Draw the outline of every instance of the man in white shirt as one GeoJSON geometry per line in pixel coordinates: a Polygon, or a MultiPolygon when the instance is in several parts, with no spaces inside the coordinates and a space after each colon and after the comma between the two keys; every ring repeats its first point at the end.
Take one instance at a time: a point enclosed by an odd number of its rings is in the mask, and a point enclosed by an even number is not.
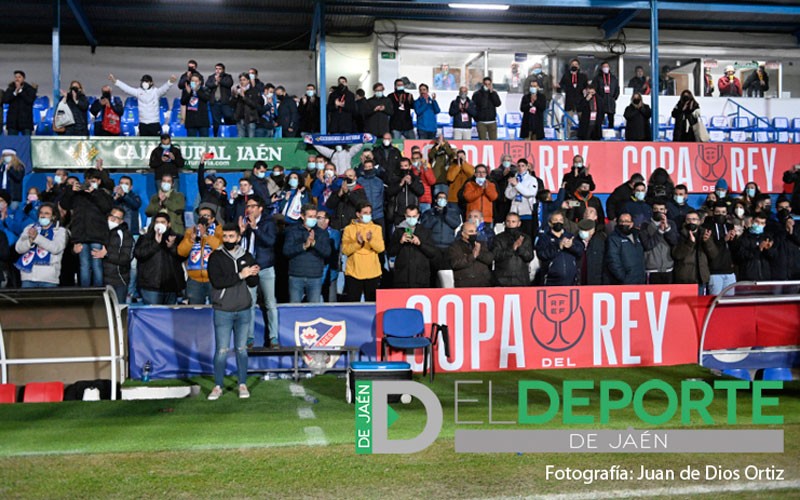
{"type": "Polygon", "coordinates": [[[176,75],[171,75],[168,81],[164,83],[161,87],[153,88],[153,78],[149,75],[143,75],[141,79],[139,88],[134,88],[117,79],[113,74],[109,74],[109,80],[126,93],[137,98],[138,102],[139,118],[139,136],[160,136],[162,132],[159,105],[160,98],[165,95],[177,80],[176,75]]]}

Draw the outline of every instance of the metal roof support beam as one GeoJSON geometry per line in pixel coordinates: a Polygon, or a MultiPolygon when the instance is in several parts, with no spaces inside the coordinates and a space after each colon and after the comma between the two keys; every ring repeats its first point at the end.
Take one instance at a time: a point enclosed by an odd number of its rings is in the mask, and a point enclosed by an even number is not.
{"type": "Polygon", "coordinates": [[[640,11],[635,9],[627,9],[621,11],[618,15],[604,22],[601,27],[605,34],[604,37],[607,40],[611,38],[621,31],[624,27],[638,15],[640,11]]]}
{"type": "Polygon", "coordinates": [[[658,11],[660,7],[658,0],[650,0],[650,34],[651,76],[651,125],[652,141],[659,141],[660,122],[659,115],[659,94],[660,72],[658,48],[659,39],[658,36],[658,11]]]}
{"type": "Polygon", "coordinates": [[[98,44],[98,43],[93,33],[93,31],[86,15],[83,10],[79,0],[66,0],[73,13],[89,44],[93,54],[98,44]]]}
{"type": "Polygon", "coordinates": [[[53,14],[52,41],[52,66],[53,88],[53,106],[56,106],[60,99],[60,39],[61,17],[61,0],[54,0],[53,5],[54,9],[53,14]]]}
{"type": "MultiPolygon", "coordinates": [[[[315,18],[317,27],[318,47],[318,81],[317,92],[320,104],[320,131],[323,135],[327,133],[327,102],[326,63],[327,49],[326,44],[325,21],[325,8],[324,1],[318,1],[315,8],[315,18]]],[[[312,39],[316,37],[312,33],[312,39]]]]}
{"type": "Polygon", "coordinates": [[[319,33],[320,21],[321,21],[320,17],[320,2],[316,2],[315,5],[313,18],[312,23],[312,27],[310,35],[309,46],[309,50],[312,51],[316,50],[317,41],[317,37],[319,33]]]}

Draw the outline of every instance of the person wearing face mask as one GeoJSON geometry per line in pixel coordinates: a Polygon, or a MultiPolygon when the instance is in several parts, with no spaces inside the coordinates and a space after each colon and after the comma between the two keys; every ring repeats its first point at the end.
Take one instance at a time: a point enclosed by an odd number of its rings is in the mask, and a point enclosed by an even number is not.
{"type": "Polygon", "coordinates": [[[22,200],[22,189],[23,179],[25,175],[25,166],[20,160],[17,155],[16,150],[9,148],[2,149],[2,157],[0,157],[0,190],[8,191],[11,196],[11,208],[15,210],[17,206],[22,200]]]}
{"type": "Polygon", "coordinates": [[[785,171],[782,177],[782,181],[786,184],[793,184],[791,199],[792,212],[796,214],[800,214],[800,163],[790,168],[789,170],[785,171]]]}
{"type": "Polygon", "coordinates": [[[763,211],[754,215],[751,227],[740,236],[735,254],[738,266],[737,280],[742,281],[768,281],[772,278],[771,261],[777,256],[777,251],[774,245],[774,238],[772,234],[766,231],[768,217],[763,211]]]}
{"type": "Polygon", "coordinates": [[[684,223],[680,233],[678,244],[672,249],[672,256],[675,262],[674,277],[673,282],[677,284],[697,284],[701,295],[706,293],[706,289],[710,278],[709,263],[718,256],[718,247],[714,244],[711,231],[702,227],[700,223],[700,217],[697,211],[691,210],[686,215],[684,223]]]}
{"type": "Polygon", "coordinates": [[[89,109],[90,113],[95,117],[93,134],[97,136],[119,136],[121,132],[119,123],[124,111],[122,101],[118,98],[112,96],[112,88],[108,85],[104,85],[101,90],[101,96],[92,103],[89,109]]]}
{"type": "MultiPolygon", "coordinates": [[[[583,92],[588,84],[588,78],[585,73],[580,71],[580,62],[576,59],[572,59],[569,63],[567,72],[562,76],[557,89],[565,95],[564,109],[574,120],[578,113],[581,101],[585,100],[583,92]]],[[[570,129],[570,138],[575,138],[575,132],[570,129]]]]}
{"type": "Polygon", "coordinates": [[[215,400],[222,396],[223,390],[225,370],[232,337],[236,355],[238,394],[240,399],[249,398],[250,394],[246,384],[247,378],[247,336],[253,323],[252,301],[249,289],[258,286],[258,277],[260,269],[255,259],[241,244],[242,238],[239,227],[234,223],[228,223],[222,229],[222,246],[211,254],[208,260],[208,274],[212,289],[211,295],[214,312],[215,345],[214,364],[214,387],[208,396],[208,400],[215,400]]]}
{"type": "Polygon", "coordinates": [[[515,213],[509,213],[504,220],[505,228],[503,232],[495,236],[491,248],[495,260],[494,279],[494,285],[503,287],[530,286],[530,279],[529,266],[534,257],[533,242],[531,236],[522,232],[519,216],[515,213]]]}
{"type": "Polygon", "coordinates": [[[323,157],[327,159],[336,166],[336,172],[337,176],[342,176],[351,167],[353,160],[363,148],[363,144],[354,144],[349,146],[345,145],[337,145],[333,148],[315,144],[314,147],[323,157]]]}
{"type": "Polygon", "coordinates": [[[419,199],[419,206],[421,213],[431,208],[433,192],[436,182],[436,178],[433,169],[423,157],[421,152],[418,150],[412,150],[412,172],[421,180],[424,190],[423,194],[419,199]]]}
{"type": "Polygon", "coordinates": [[[213,132],[215,137],[219,137],[219,128],[223,121],[227,124],[235,123],[234,116],[234,111],[230,104],[233,84],[233,77],[226,72],[226,66],[222,63],[216,63],[214,73],[207,78],[205,85],[211,95],[209,106],[210,106],[213,123],[213,132]]]}
{"type": "Polygon", "coordinates": [[[758,186],[755,182],[748,182],[745,187],[741,194],[740,198],[746,206],[753,206],[755,200],[761,193],[761,192],[758,186]]]}
{"type": "Polygon", "coordinates": [[[193,74],[189,80],[182,86],[181,105],[185,107],[184,122],[188,137],[208,137],[210,123],[209,119],[208,102],[211,96],[210,92],[203,85],[202,75],[197,74],[193,74]]]}
{"type": "Polygon", "coordinates": [[[620,212],[621,213],[626,205],[633,195],[634,185],[644,181],[644,177],[639,173],[634,173],[629,180],[616,187],[612,193],[608,198],[606,202],[606,211],[607,217],[611,220],[615,220],[620,212]]]}
{"type": "Polygon", "coordinates": [[[436,139],[434,145],[428,150],[428,160],[433,169],[436,180],[433,193],[434,196],[441,191],[448,192],[448,186],[447,173],[449,167],[453,161],[457,161],[456,149],[446,140],[443,134],[439,134],[436,139]]]}
{"type": "MultiPolygon", "coordinates": [[[[9,136],[24,135],[31,136],[34,128],[33,115],[33,106],[36,99],[37,89],[25,81],[26,75],[22,70],[14,70],[14,79],[9,84],[6,90],[2,94],[2,103],[9,105],[6,120],[6,129],[9,136]]],[[[2,123],[2,118],[0,118],[0,126],[2,123]]]]}
{"type": "Polygon", "coordinates": [[[477,241],[477,228],[475,224],[470,222],[465,222],[462,227],[460,238],[456,239],[449,247],[447,256],[452,267],[456,288],[490,287],[492,283],[492,268],[494,257],[488,246],[477,241]]]}
{"type": "Polygon", "coordinates": [[[250,74],[242,72],[239,76],[239,84],[232,89],[232,96],[231,105],[235,108],[234,115],[237,125],[238,137],[256,137],[256,130],[263,114],[265,105],[262,95],[264,88],[257,87],[250,78],[250,74]]]}
{"type": "Polygon", "coordinates": [[[574,155],[572,162],[572,166],[569,172],[565,173],[562,179],[565,189],[567,198],[573,198],[575,193],[578,189],[580,184],[585,182],[588,183],[590,191],[594,191],[596,186],[590,173],[590,166],[585,163],[583,157],[580,155],[574,155]]]}
{"type": "Polygon", "coordinates": [[[465,221],[473,223],[477,228],[477,240],[491,249],[493,245],[495,234],[493,225],[490,220],[489,222],[485,222],[483,215],[478,209],[467,212],[465,221]]]}
{"type": "Polygon", "coordinates": [[[684,90],[678,102],[672,111],[672,116],[674,120],[673,139],[674,142],[699,142],[703,137],[697,137],[695,133],[695,126],[700,118],[700,109],[699,105],[689,90],[684,90]]]}
{"type": "Polygon", "coordinates": [[[680,184],[674,188],[674,193],[671,199],[667,203],[667,217],[676,224],[677,227],[683,227],[684,219],[686,214],[694,208],[687,203],[688,199],[688,189],[686,185],[680,184]]]}
{"type": "Polygon", "coordinates": [[[536,177],[529,172],[529,166],[527,162],[518,162],[517,167],[517,173],[509,177],[507,186],[505,190],[505,198],[511,201],[510,211],[519,214],[521,221],[522,230],[531,237],[535,236],[538,231],[538,207],[537,192],[542,187],[536,177]]]}
{"type": "Polygon", "coordinates": [[[473,101],[468,97],[468,88],[465,86],[461,86],[457,97],[451,101],[449,108],[449,114],[452,118],[453,122],[453,140],[471,140],[473,121],[476,111],[473,101]]]}
{"type": "Polygon", "coordinates": [[[357,178],[357,184],[362,187],[366,195],[367,200],[372,207],[372,221],[385,231],[384,216],[384,182],[377,175],[377,171],[372,160],[367,160],[364,164],[363,174],[357,178]]]}
{"type": "Polygon", "coordinates": [[[493,227],[494,216],[493,209],[493,205],[499,194],[496,185],[488,177],[487,166],[480,164],[474,168],[474,176],[465,183],[463,189],[463,198],[466,203],[466,211],[469,212],[476,210],[480,212],[489,227],[493,227]]]}
{"type": "Polygon", "coordinates": [[[732,65],[728,65],[725,69],[725,73],[718,81],[719,97],[742,97],[742,85],[740,79],[735,76],[735,69],[732,65]]]}
{"type": "Polygon", "coordinates": [[[328,209],[332,210],[334,214],[331,220],[331,225],[334,229],[343,230],[355,218],[358,207],[368,203],[367,194],[363,187],[358,184],[356,174],[354,169],[348,169],[345,172],[338,191],[330,196],[327,201],[326,205],[328,209]]]}
{"type": "Polygon", "coordinates": [[[595,221],[588,219],[581,220],[578,224],[578,237],[574,242],[582,251],[580,259],[578,263],[578,285],[602,285],[607,284],[607,278],[604,266],[605,254],[605,249],[607,237],[606,233],[596,225],[595,221]]]}
{"type": "Polygon", "coordinates": [[[69,176],[67,170],[63,169],[57,169],[52,176],[48,176],[46,179],[46,188],[40,195],[43,202],[51,202],[57,205],[69,186],[67,185],[66,180],[69,176]]]}
{"type": "Polygon", "coordinates": [[[287,227],[283,250],[283,254],[289,261],[289,287],[290,303],[301,303],[304,295],[310,303],[321,303],[321,290],[324,268],[331,251],[331,246],[328,233],[317,226],[317,211],[314,206],[309,204],[302,207],[302,224],[297,224],[287,227]]]}
{"type": "Polygon", "coordinates": [[[419,199],[424,193],[424,188],[421,181],[411,168],[411,160],[407,158],[402,158],[400,162],[400,168],[395,174],[390,176],[386,188],[386,220],[395,226],[401,223],[404,218],[405,207],[412,205],[419,206],[419,199]]]}
{"type": "Polygon", "coordinates": [[[572,204],[566,213],[567,220],[576,222],[584,218],[587,208],[594,208],[598,220],[605,220],[605,215],[603,210],[602,203],[592,192],[589,182],[584,180],[579,183],[571,198],[572,204]]]}
{"type": "Polygon", "coordinates": [[[328,214],[332,217],[336,211],[326,205],[331,196],[341,189],[342,179],[336,176],[334,164],[328,164],[324,166],[324,170],[317,171],[317,176],[312,183],[311,194],[313,198],[317,200],[317,206],[318,212],[324,212],[328,214]]]}
{"type": "Polygon", "coordinates": [[[758,68],[750,73],[744,83],[744,90],[746,93],[747,97],[756,97],[763,98],[765,94],[769,89],[769,78],[764,65],[760,65],[758,68]]]}
{"type": "Polygon", "coordinates": [[[535,248],[541,265],[536,281],[546,286],[571,286],[575,284],[578,276],[577,259],[583,254],[583,249],[575,235],[567,231],[565,227],[566,220],[563,212],[559,210],[551,214],[547,228],[543,228],[536,241],[535,248]]]}
{"type": "MultiPolygon", "coordinates": [[[[237,209],[236,203],[236,199],[229,201],[227,190],[227,182],[223,177],[214,175],[205,175],[205,161],[202,157],[197,169],[198,204],[202,203],[206,203],[214,207],[215,216],[221,223],[230,219],[237,209]]],[[[244,179],[246,184],[246,189],[240,190],[251,195],[253,194],[252,186],[249,179],[244,179]]]]}
{"type": "MultiPolygon", "coordinates": [[[[599,70],[593,81],[594,88],[599,99],[603,101],[603,109],[608,121],[608,127],[613,129],[614,125],[614,118],[616,110],[616,101],[619,97],[620,89],[619,82],[616,76],[611,72],[610,65],[606,60],[601,65],[599,70]]],[[[599,116],[599,120],[603,122],[603,116],[599,116]]]]}
{"type": "Polygon", "coordinates": [[[475,175],[475,167],[466,160],[466,151],[459,150],[456,157],[447,169],[447,181],[449,185],[448,190],[448,202],[459,207],[462,211],[462,216],[465,215],[466,207],[466,203],[460,203],[459,193],[467,181],[475,175]]]}
{"type": "Polygon", "coordinates": [[[737,243],[738,234],[733,225],[729,223],[728,214],[729,207],[727,203],[718,200],[713,207],[713,216],[706,218],[703,224],[703,228],[709,230],[711,234],[710,244],[714,245],[717,250],[716,256],[709,261],[710,278],[708,282],[708,294],[719,295],[724,288],[736,282],[735,270],[733,256],[733,249],[737,243]]]}
{"type": "Polygon", "coordinates": [[[629,81],[627,86],[633,89],[634,94],[646,95],[650,95],[651,91],[650,77],[645,76],[644,68],[641,66],[635,66],[635,74],[629,81]]]}
{"type": "Polygon", "coordinates": [[[633,217],[634,227],[639,228],[645,222],[651,219],[652,215],[652,208],[646,201],[646,188],[644,182],[639,182],[634,185],[633,192],[630,199],[625,205],[623,210],[633,217]]]}
{"type": "Polygon", "coordinates": [[[405,91],[405,82],[401,79],[395,79],[394,86],[395,91],[388,96],[391,102],[393,110],[389,122],[392,138],[397,139],[404,138],[412,140],[416,138],[413,127],[413,121],[411,116],[411,112],[414,108],[414,97],[409,93],[405,91]]]}
{"type": "Polygon", "coordinates": [[[642,223],[639,234],[645,253],[645,267],[648,284],[671,284],[673,280],[674,261],[671,255],[672,250],[678,242],[678,227],[667,218],[666,202],[662,199],[657,199],[652,206],[652,219],[642,223]]]}
{"type": "Polygon", "coordinates": [[[732,200],[728,195],[729,190],[727,181],[724,179],[719,179],[715,185],[715,193],[717,197],[717,202],[724,202],[728,208],[731,206],[732,200]]]}
{"type": "Polygon", "coordinates": [[[196,61],[191,58],[187,63],[187,70],[182,73],[179,79],[178,84],[178,89],[183,89],[187,86],[185,85],[190,82],[193,75],[199,76],[201,83],[204,80],[202,74],[199,73],[197,69],[198,65],[196,61]]]}
{"type": "Polygon", "coordinates": [[[367,99],[363,107],[364,127],[366,132],[371,134],[376,137],[382,136],[390,131],[390,121],[395,111],[392,99],[385,95],[383,83],[378,82],[373,85],[374,96],[367,99]]]}
{"type": "Polygon", "coordinates": [[[633,219],[630,213],[624,212],[618,216],[616,226],[613,233],[608,238],[606,243],[605,266],[607,270],[609,284],[615,285],[622,284],[637,284],[642,285],[646,283],[646,279],[644,259],[644,249],[638,235],[638,231],[634,227],[633,219]]]}
{"type": "Polygon", "coordinates": [[[355,128],[354,115],[356,111],[355,95],[348,88],[348,81],[344,76],[340,76],[338,80],[338,86],[329,94],[327,102],[328,122],[328,133],[333,134],[346,134],[355,132],[355,128]]]}
{"type": "Polygon", "coordinates": [[[122,209],[124,216],[124,220],[130,232],[137,238],[140,230],[140,216],[139,211],[141,207],[142,203],[140,195],[133,190],[133,181],[131,177],[124,175],[119,178],[119,182],[112,192],[113,207],[122,209]]]}
{"type": "MultiPolygon", "coordinates": [[[[448,206],[447,198],[445,193],[440,193],[435,196],[432,208],[423,213],[420,220],[420,224],[431,231],[433,245],[440,249],[445,250],[451,245],[455,238],[455,231],[461,224],[461,216],[459,211],[452,207],[448,206]]],[[[449,267],[441,267],[441,269],[449,269],[449,267]]]]}
{"type": "Polygon", "coordinates": [[[539,91],[544,97],[547,103],[552,99],[552,80],[548,74],[544,72],[541,63],[538,62],[533,64],[529,75],[526,79],[522,87],[523,91],[529,90],[533,82],[537,84],[539,91]]]}
{"type": "Polygon", "coordinates": [[[182,154],[181,148],[176,145],[172,144],[170,134],[164,133],[161,137],[160,145],[151,152],[149,162],[149,166],[153,170],[156,190],[160,188],[161,179],[165,174],[177,179],[185,164],[182,154]]]}
{"type": "Polygon", "coordinates": [[[63,128],[57,128],[54,123],[53,129],[58,135],[75,136],[89,136],[87,114],[89,107],[89,102],[84,93],[82,85],[79,81],[72,81],[68,90],[66,91],[62,89],[60,92],[62,100],[68,107],[73,117],[73,123],[63,128]]]}
{"type": "Polygon", "coordinates": [[[268,166],[266,162],[260,160],[255,162],[250,173],[249,179],[252,185],[255,194],[262,198],[269,206],[274,202],[273,197],[279,193],[282,188],[282,182],[279,184],[277,179],[274,178],[268,170],[268,166]]]}
{"type": "Polygon", "coordinates": [[[137,281],[144,304],[149,305],[175,305],[178,295],[185,287],[184,272],[181,264],[183,259],[178,255],[177,250],[180,242],[179,235],[171,229],[170,216],[166,213],[158,213],[153,217],[152,222],[146,233],[139,238],[134,247],[134,255],[138,263],[137,281]]]}
{"type": "Polygon", "coordinates": [[[124,92],[132,96],[137,98],[139,114],[139,136],[159,136],[162,132],[160,120],[160,98],[168,92],[172,85],[176,83],[177,79],[175,75],[170,76],[167,82],[159,87],[154,87],[152,77],[146,74],[142,76],[139,88],[134,88],[117,79],[113,74],[109,74],[109,80],[124,92]]]}
{"type": "Polygon", "coordinates": [[[607,113],[605,100],[598,94],[595,88],[590,85],[584,90],[584,98],[579,101],[578,106],[579,118],[578,139],[583,140],[602,140],[602,135],[603,117],[607,113]]]}
{"type": "Polygon", "coordinates": [[[478,135],[480,140],[497,140],[497,109],[501,104],[501,100],[497,92],[494,90],[491,78],[485,77],[481,88],[473,93],[472,100],[475,107],[474,117],[477,124],[478,135]]]}
{"type": "Polygon", "coordinates": [[[131,279],[131,265],[133,257],[134,240],[124,220],[125,214],[124,209],[115,207],[111,209],[107,219],[108,234],[107,239],[102,249],[95,253],[102,258],[103,272],[103,282],[105,286],[110,286],[115,290],[119,304],[125,304],[131,279]]]}
{"type": "Polygon", "coordinates": [[[278,100],[275,94],[275,87],[270,83],[266,83],[260,96],[259,106],[257,110],[259,117],[256,125],[255,136],[260,138],[275,137],[280,130],[277,121],[277,114],[278,100]]]}
{"type": "Polygon", "coordinates": [[[208,261],[210,254],[222,244],[222,236],[220,232],[220,226],[215,218],[216,206],[206,203],[201,203],[196,210],[197,217],[195,226],[186,229],[177,250],[178,255],[186,260],[186,267],[188,278],[186,285],[186,294],[189,304],[196,305],[204,305],[211,294],[211,287],[208,274],[208,261]]]}
{"type": "Polygon", "coordinates": [[[385,180],[399,169],[399,163],[402,156],[401,152],[392,143],[392,135],[386,132],[382,137],[378,144],[376,144],[372,150],[372,155],[377,167],[379,166],[385,180]]]}
{"type": "Polygon", "coordinates": [[[101,179],[98,173],[88,177],[84,185],[75,185],[73,190],[66,192],[60,203],[62,208],[70,213],[70,222],[69,227],[73,252],[79,256],[80,287],[103,287],[103,280],[102,257],[97,256],[108,239],[107,215],[113,207],[113,200],[109,192],[100,186],[101,179]]]}
{"type": "Polygon", "coordinates": [[[379,255],[384,252],[385,246],[381,227],[373,222],[371,205],[367,203],[359,206],[356,211],[356,218],[344,228],[342,236],[342,254],[347,257],[345,271],[345,297],[348,302],[360,302],[363,294],[365,302],[374,302],[376,298],[376,291],[379,286],[382,272],[379,255]]]}
{"type": "Polygon", "coordinates": [[[309,83],[306,87],[305,93],[300,99],[298,110],[300,117],[300,129],[301,135],[317,133],[321,130],[320,125],[320,103],[315,84],[309,83]]]}
{"type": "Polygon", "coordinates": [[[651,122],[652,111],[649,105],[643,102],[642,96],[639,92],[635,92],[632,97],[631,102],[626,108],[624,112],[625,124],[625,141],[648,141],[652,140],[651,122]]]}
{"type": "Polygon", "coordinates": [[[439,257],[439,251],[433,244],[430,230],[420,224],[420,209],[416,206],[412,205],[405,208],[405,218],[396,228],[392,235],[387,251],[388,256],[394,259],[393,288],[426,288],[430,286],[432,268],[433,262],[439,257]]]}
{"type": "Polygon", "coordinates": [[[414,107],[417,119],[417,134],[420,140],[434,139],[438,130],[437,117],[441,110],[436,100],[436,93],[430,94],[428,85],[423,83],[418,86],[420,94],[414,103],[414,107]]]}
{"type": "Polygon", "coordinates": [[[520,111],[522,114],[522,122],[520,132],[520,139],[527,140],[540,140],[544,138],[544,121],[547,103],[546,99],[539,86],[538,81],[533,80],[530,85],[525,89],[525,93],[522,97],[520,103],[520,111]]]}
{"type": "Polygon", "coordinates": [[[279,85],[275,90],[275,95],[277,102],[276,122],[281,128],[282,137],[287,138],[298,137],[300,126],[300,115],[298,111],[297,105],[292,97],[288,95],[284,87],[279,85]]]}
{"type": "Polygon", "coordinates": [[[20,204],[14,212],[12,216],[13,223],[11,227],[15,233],[20,234],[27,225],[35,224],[38,219],[38,210],[42,203],[39,190],[35,187],[31,187],[28,191],[27,197],[24,203],[20,204]]]}
{"type": "Polygon", "coordinates": [[[278,213],[283,215],[284,219],[287,224],[295,224],[300,222],[301,216],[301,210],[303,205],[311,203],[311,198],[302,181],[302,176],[296,172],[292,172],[288,175],[278,207],[278,213]]]}
{"type": "Polygon", "coordinates": [[[57,207],[49,203],[45,203],[40,208],[37,222],[26,227],[20,235],[14,246],[15,250],[20,256],[15,265],[20,273],[22,288],[52,288],[58,286],[62,260],[68,237],[67,231],[59,223],[57,207]]]}
{"type": "Polygon", "coordinates": [[[325,266],[323,271],[322,286],[322,298],[324,302],[331,303],[337,302],[338,294],[338,281],[340,265],[341,237],[341,231],[334,229],[330,227],[330,218],[327,212],[323,211],[317,211],[317,226],[328,234],[331,253],[325,260],[325,266]]]}
{"type": "Polygon", "coordinates": [[[149,217],[154,217],[160,213],[167,213],[171,219],[171,226],[177,234],[181,234],[185,231],[183,220],[183,213],[186,207],[186,200],[185,195],[175,189],[175,179],[166,173],[160,179],[159,188],[158,192],[151,197],[148,205],[145,210],[145,214],[149,217]]]}

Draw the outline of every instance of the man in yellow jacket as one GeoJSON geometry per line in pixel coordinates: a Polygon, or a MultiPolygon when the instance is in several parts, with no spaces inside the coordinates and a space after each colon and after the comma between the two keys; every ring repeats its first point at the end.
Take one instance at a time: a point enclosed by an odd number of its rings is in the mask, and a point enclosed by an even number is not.
{"type": "Polygon", "coordinates": [[[458,204],[458,193],[467,181],[473,177],[475,173],[475,167],[466,160],[466,154],[464,150],[459,150],[457,156],[447,169],[447,180],[449,184],[448,195],[448,203],[454,204],[458,204]]]}
{"type": "Polygon", "coordinates": [[[347,301],[352,302],[359,302],[363,293],[366,302],[374,302],[376,298],[376,291],[379,285],[382,272],[379,256],[385,249],[381,226],[372,222],[372,206],[366,203],[359,206],[356,212],[356,218],[350,224],[345,227],[342,238],[342,252],[347,256],[344,293],[347,301]]]}
{"type": "Polygon", "coordinates": [[[222,231],[215,221],[215,205],[204,202],[197,209],[198,220],[195,226],[187,229],[184,236],[179,245],[177,252],[182,257],[187,258],[186,265],[188,276],[186,288],[186,293],[189,303],[203,305],[210,296],[211,292],[211,286],[208,275],[208,259],[211,253],[222,245],[222,231]]]}

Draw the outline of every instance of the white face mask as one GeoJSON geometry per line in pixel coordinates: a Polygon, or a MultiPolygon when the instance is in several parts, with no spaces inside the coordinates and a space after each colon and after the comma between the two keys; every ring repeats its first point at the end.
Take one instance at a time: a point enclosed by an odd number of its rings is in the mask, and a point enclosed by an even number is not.
{"type": "Polygon", "coordinates": [[[144,90],[149,90],[151,86],[151,83],[149,82],[143,82],[142,81],[141,86],[144,90]]]}
{"type": "Polygon", "coordinates": [[[583,230],[579,230],[579,235],[580,239],[584,240],[588,240],[590,237],[590,232],[588,231],[583,230]]]}
{"type": "Polygon", "coordinates": [[[129,193],[130,189],[130,187],[126,184],[121,184],[120,186],[124,194],[125,192],[125,194],[129,193]]]}
{"type": "Polygon", "coordinates": [[[337,152],[341,152],[343,149],[343,147],[341,145],[337,145],[336,144],[335,149],[337,152]]]}
{"type": "Polygon", "coordinates": [[[162,191],[167,192],[169,192],[172,188],[172,184],[168,182],[163,182],[162,181],[161,186],[162,191]]]}
{"type": "Polygon", "coordinates": [[[3,159],[6,164],[10,164],[12,162],[13,158],[13,156],[9,155],[7,155],[3,157],[3,159]]]}
{"type": "Polygon", "coordinates": [[[389,147],[391,145],[392,141],[388,139],[385,139],[382,141],[384,146],[389,147]]]}
{"type": "Polygon", "coordinates": [[[167,231],[167,227],[166,224],[162,223],[157,223],[154,225],[154,229],[156,233],[163,234],[167,231]]]}
{"type": "Polygon", "coordinates": [[[744,217],[745,211],[743,208],[740,207],[735,209],[735,216],[741,219],[744,217]]]}
{"type": "Polygon", "coordinates": [[[92,189],[97,189],[99,185],[97,182],[91,182],[90,185],[92,189]]]}
{"type": "Polygon", "coordinates": [[[63,179],[61,175],[55,175],[54,178],[54,184],[56,184],[57,185],[62,183],[63,181],[63,179]]]}
{"type": "Polygon", "coordinates": [[[114,221],[108,220],[108,226],[109,230],[113,230],[117,228],[120,224],[114,221]]]}

